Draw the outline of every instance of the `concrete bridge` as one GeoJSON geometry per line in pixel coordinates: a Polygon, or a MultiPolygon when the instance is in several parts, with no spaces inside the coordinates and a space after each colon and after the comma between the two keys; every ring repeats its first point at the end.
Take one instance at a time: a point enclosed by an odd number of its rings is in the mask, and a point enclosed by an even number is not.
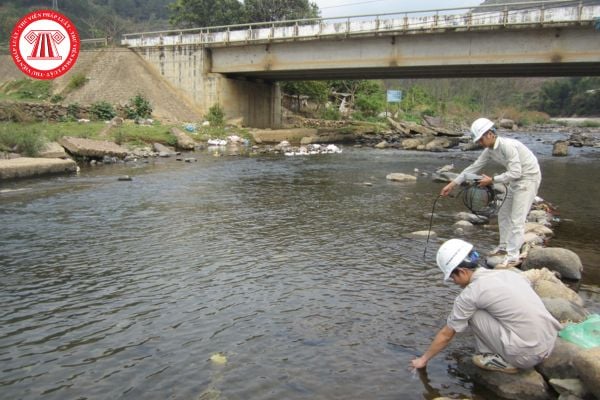
{"type": "Polygon", "coordinates": [[[157,68],[160,73],[172,83],[185,91],[205,110],[215,104],[220,104],[229,118],[243,118],[247,125],[257,127],[278,127],[281,123],[281,96],[277,82],[284,80],[354,79],[472,77],[582,76],[600,75],[600,32],[593,27],[600,17],[600,3],[596,1],[540,1],[506,5],[480,6],[474,9],[456,8],[378,15],[212,27],[183,30],[140,33],[125,35],[122,44],[132,48],[157,68]]]}

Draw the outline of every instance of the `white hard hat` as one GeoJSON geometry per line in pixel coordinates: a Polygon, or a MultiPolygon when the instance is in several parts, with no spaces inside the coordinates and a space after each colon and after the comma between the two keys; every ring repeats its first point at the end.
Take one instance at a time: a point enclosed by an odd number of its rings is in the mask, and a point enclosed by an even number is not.
{"type": "Polygon", "coordinates": [[[492,121],[486,118],[479,118],[472,123],[471,127],[472,141],[477,142],[481,137],[484,134],[491,129],[495,125],[492,121]]]}
{"type": "Polygon", "coordinates": [[[436,260],[438,266],[444,275],[444,281],[448,281],[452,272],[468,255],[472,249],[473,245],[460,239],[451,239],[442,244],[437,253],[436,260]]]}

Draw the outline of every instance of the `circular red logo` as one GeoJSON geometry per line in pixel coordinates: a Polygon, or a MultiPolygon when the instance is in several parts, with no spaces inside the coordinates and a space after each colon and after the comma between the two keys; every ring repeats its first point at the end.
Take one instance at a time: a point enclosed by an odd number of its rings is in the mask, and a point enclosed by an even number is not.
{"type": "Polygon", "coordinates": [[[10,52],[15,63],[20,70],[29,76],[36,79],[53,79],[66,73],[75,63],[79,54],[80,42],[78,33],[73,23],[65,16],[53,10],[38,10],[28,14],[15,25],[10,38],[10,52]]]}

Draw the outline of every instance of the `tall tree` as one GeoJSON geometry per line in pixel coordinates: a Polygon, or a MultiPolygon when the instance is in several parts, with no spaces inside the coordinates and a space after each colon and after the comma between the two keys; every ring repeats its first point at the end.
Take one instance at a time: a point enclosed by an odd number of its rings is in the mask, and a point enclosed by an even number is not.
{"type": "Polygon", "coordinates": [[[311,3],[307,0],[245,0],[244,6],[247,22],[265,22],[317,18],[321,15],[318,7],[315,3],[311,3]]]}
{"type": "Polygon", "coordinates": [[[236,24],[243,22],[243,5],[236,0],[178,0],[173,3],[169,7],[172,13],[170,19],[170,23],[174,26],[183,28],[188,27],[201,27],[236,24]]]}

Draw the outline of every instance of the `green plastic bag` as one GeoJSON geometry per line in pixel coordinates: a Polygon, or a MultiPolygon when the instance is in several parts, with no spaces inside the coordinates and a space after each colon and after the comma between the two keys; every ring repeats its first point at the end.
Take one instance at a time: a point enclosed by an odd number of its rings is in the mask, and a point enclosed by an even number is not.
{"type": "Polygon", "coordinates": [[[559,332],[560,337],[581,347],[587,349],[600,346],[600,315],[596,314],[593,314],[588,316],[585,320],[579,323],[570,323],[559,332]]]}

